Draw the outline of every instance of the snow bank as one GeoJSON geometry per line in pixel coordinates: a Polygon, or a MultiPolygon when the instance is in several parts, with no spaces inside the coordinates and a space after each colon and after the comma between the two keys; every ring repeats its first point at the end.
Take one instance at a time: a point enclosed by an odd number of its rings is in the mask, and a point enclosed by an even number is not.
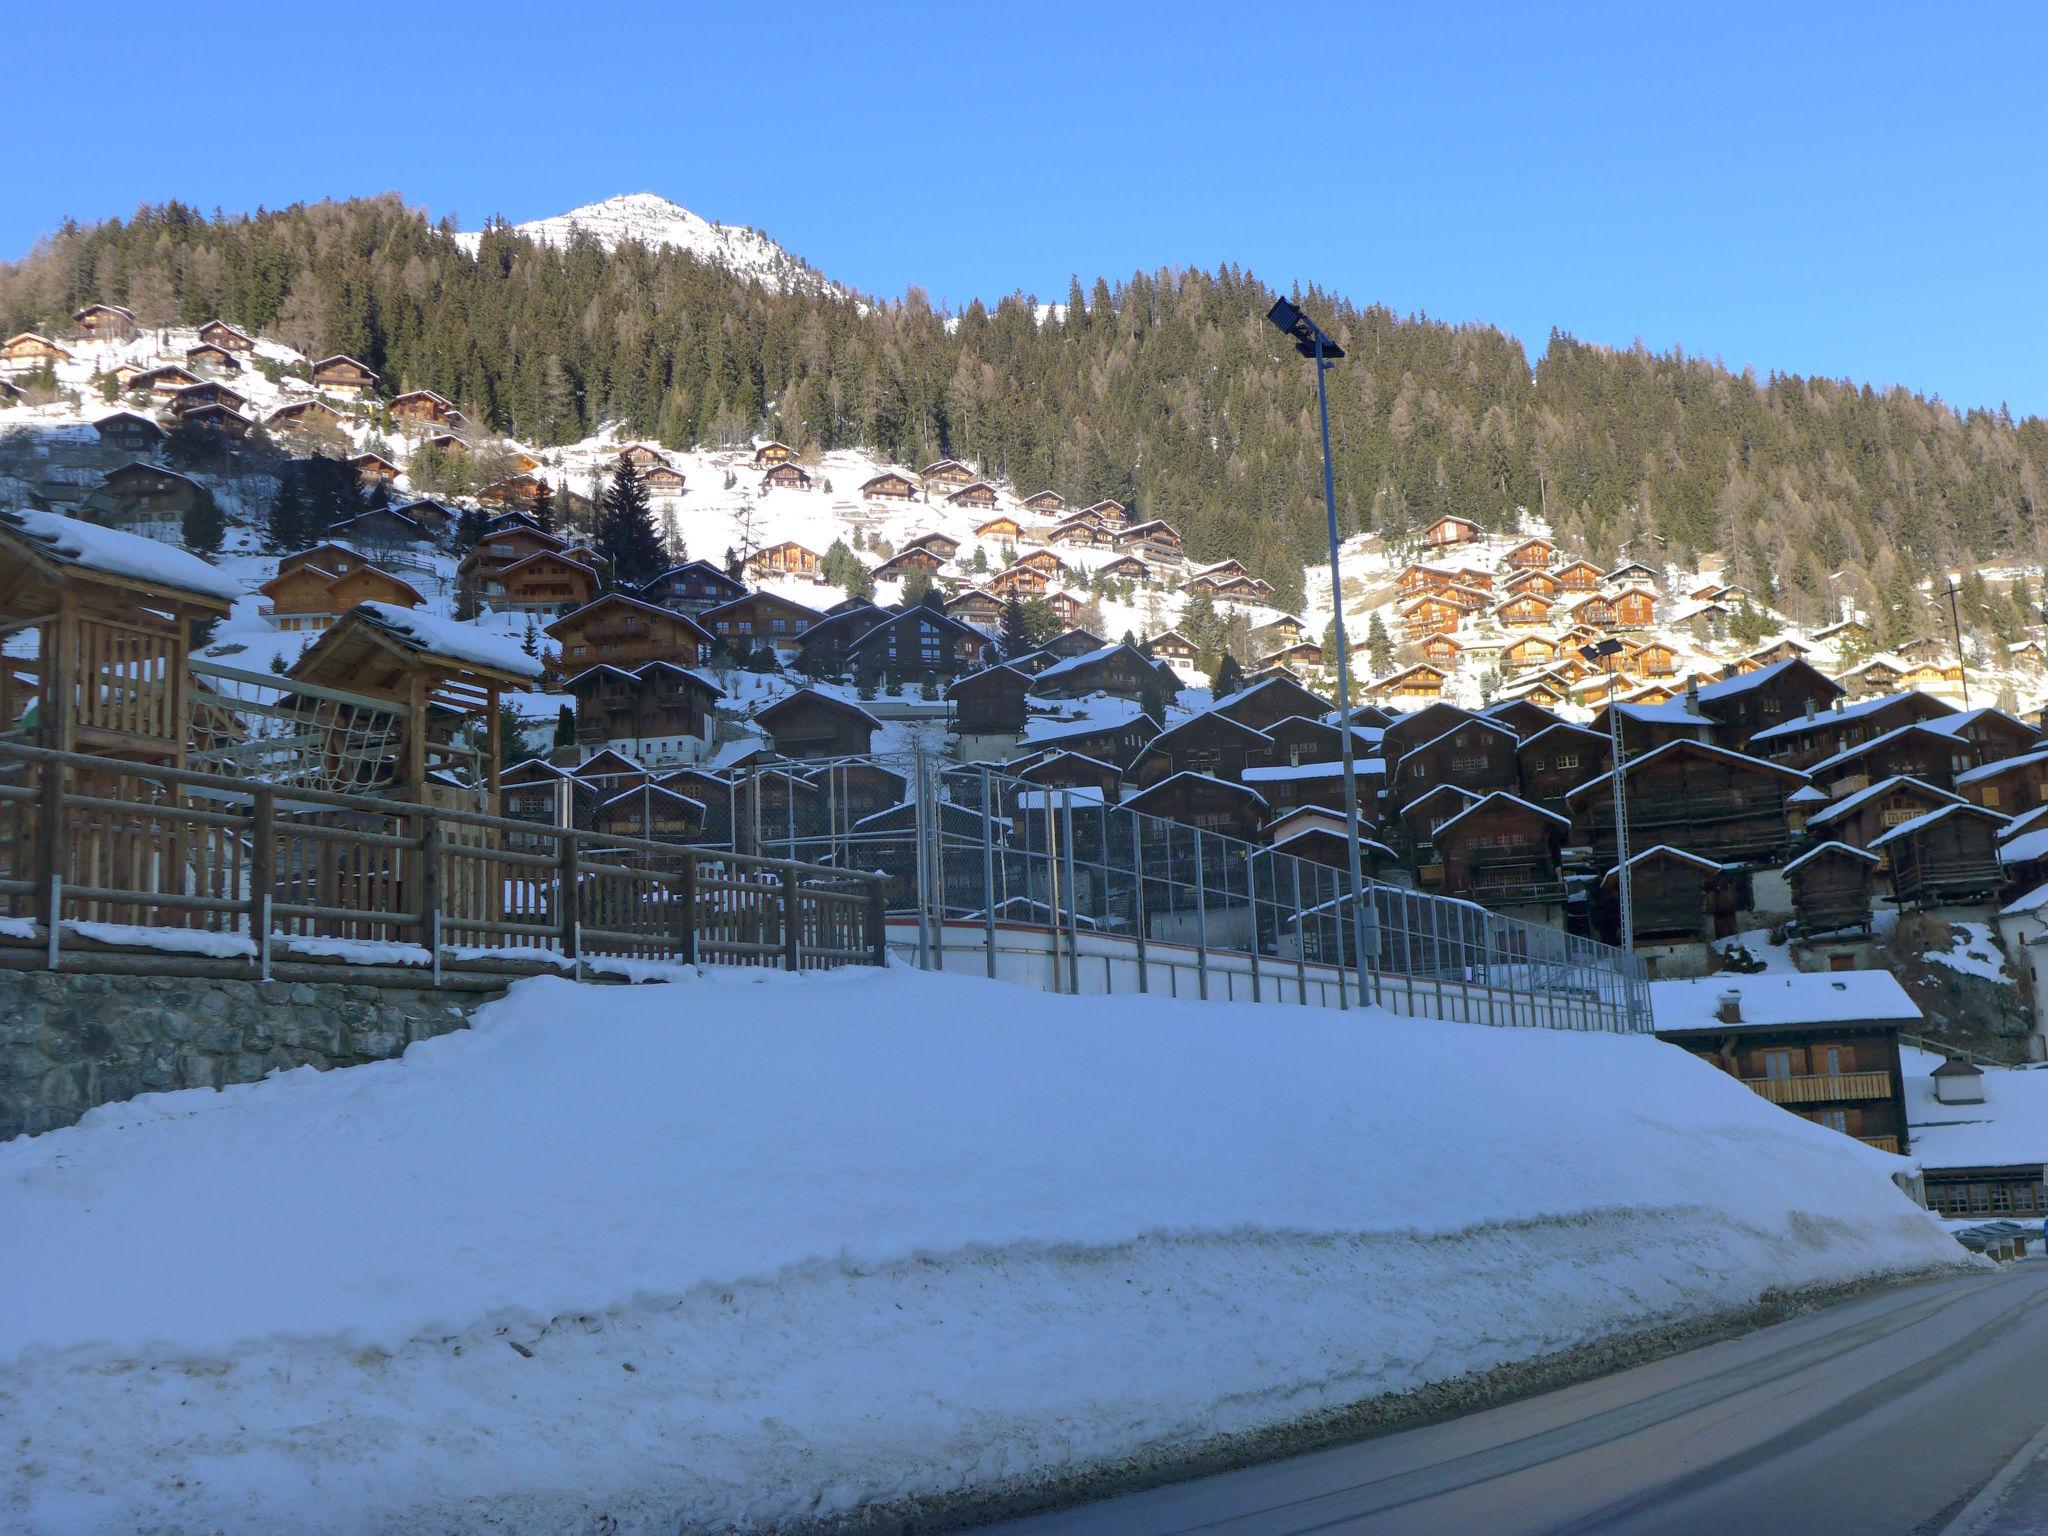
{"type": "Polygon", "coordinates": [[[1072,999],[898,969],[814,977],[728,972],[668,986],[599,989],[548,976],[522,981],[468,1031],[414,1046],[399,1060],[323,1075],[301,1069],[249,1087],[159,1095],[94,1111],[77,1127],[0,1147],[0,1227],[23,1262],[0,1268],[0,1526],[80,1532],[173,1520],[225,1531],[565,1529],[661,1530],[811,1517],[877,1500],[1030,1483],[1136,1454],[1157,1454],[1648,1325],[1745,1306],[1763,1293],[1957,1261],[1956,1245],[1888,1182],[1896,1160],[1779,1110],[1686,1053],[1652,1040],[1146,998],[1072,999]]]}
{"type": "Polygon", "coordinates": [[[231,602],[242,595],[239,584],[198,556],[126,531],[87,523],[47,511],[20,509],[0,513],[0,522],[20,532],[57,560],[113,575],[156,583],[171,589],[195,593],[231,602]]]}

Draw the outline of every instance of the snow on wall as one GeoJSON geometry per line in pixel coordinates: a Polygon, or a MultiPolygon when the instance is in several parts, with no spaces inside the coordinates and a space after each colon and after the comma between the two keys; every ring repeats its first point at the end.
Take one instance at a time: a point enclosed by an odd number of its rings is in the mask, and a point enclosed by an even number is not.
{"type": "Polygon", "coordinates": [[[35,1262],[0,1269],[0,1525],[33,1533],[181,1522],[224,1531],[418,1529],[753,1527],[905,1496],[1023,1484],[1562,1349],[1618,1331],[1747,1305],[1762,1292],[1955,1262],[1956,1246],[1888,1181],[1901,1162],[1784,1113],[1683,1052],[1647,1039],[1444,1025],[1378,1015],[1046,995],[899,969],[801,977],[718,971],[679,985],[597,990],[552,977],[523,981],[468,1032],[417,1045],[396,1062],[109,1106],[72,1129],[0,1147],[0,1231],[35,1262]]]}

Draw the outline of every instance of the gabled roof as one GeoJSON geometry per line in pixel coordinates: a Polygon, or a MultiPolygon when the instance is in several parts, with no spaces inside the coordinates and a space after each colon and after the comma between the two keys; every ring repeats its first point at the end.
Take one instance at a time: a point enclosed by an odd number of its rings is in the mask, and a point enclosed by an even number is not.
{"type": "Polygon", "coordinates": [[[1813,765],[1810,771],[1817,776],[1852,763],[1882,747],[1893,744],[1915,734],[1929,735],[1944,742],[1953,741],[1949,733],[1935,729],[1929,722],[1914,722],[1892,728],[1873,738],[1846,748],[1813,765]]]}
{"type": "Polygon", "coordinates": [[[1588,738],[1604,746],[1610,745],[1607,737],[1588,726],[1568,721],[1561,721],[1520,740],[1520,747],[1526,748],[1537,744],[1559,732],[1565,732],[1588,738]]]}
{"type": "Polygon", "coordinates": [[[599,663],[583,669],[563,683],[564,690],[574,692],[579,684],[588,679],[605,673],[637,682],[644,681],[657,672],[665,672],[691,680],[706,690],[714,697],[725,697],[724,690],[701,673],[669,661],[657,660],[644,663],[635,668],[623,668],[611,663],[599,663]]]}
{"type": "MultiPolygon", "coordinates": [[[[703,611],[703,619],[710,620],[740,606],[759,601],[774,603],[815,620],[824,617],[819,612],[778,593],[766,590],[755,590],[715,605],[703,611]]],[[[664,609],[665,614],[673,611],[664,609]]]]}
{"type": "Polygon", "coordinates": [[[1955,712],[1953,706],[1918,690],[1883,695],[1848,703],[1841,703],[1831,709],[1796,718],[1756,732],[1750,737],[1751,743],[1783,739],[1825,730],[1835,725],[1895,707],[1927,707],[1935,717],[1955,712]]]}
{"type": "Polygon", "coordinates": [[[1492,731],[1505,738],[1508,743],[1518,745],[1521,739],[1515,731],[1499,722],[1475,716],[1469,720],[1457,722],[1444,731],[1402,754],[1395,762],[1396,770],[1409,759],[1436,746],[1454,733],[1475,727],[1492,731]]]}
{"type": "Polygon", "coordinates": [[[1829,824],[1853,813],[1858,809],[1876,799],[1900,789],[1909,788],[1934,798],[1941,803],[1964,803],[1962,797],[1908,775],[1894,775],[1836,801],[1807,818],[1807,827],[1817,827],[1829,824]]]}
{"type": "Polygon", "coordinates": [[[539,550],[501,568],[498,573],[498,580],[537,563],[551,560],[584,572],[595,582],[598,574],[592,567],[571,557],[566,550],[557,548],[539,550]]]}
{"type": "MultiPolygon", "coordinates": [[[[1670,754],[1699,754],[1736,764],[1786,780],[1804,784],[1810,778],[1806,773],[1722,747],[1689,739],[1680,739],[1669,742],[1631,759],[1624,766],[1624,775],[1632,774],[1640,768],[1670,754]]],[[[1605,784],[1614,774],[1611,769],[1566,791],[1566,800],[1573,800],[1597,786],[1605,784]]]]}
{"type": "Polygon", "coordinates": [[[1404,816],[1444,794],[1456,795],[1466,802],[1475,804],[1482,796],[1461,786],[1449,783],[1440,783],[1403,804],[1397,814],[1404,816]]]}
{"type": "Polygon", "coordinates": [[[37,509],[0,510],[0,534],[53,574],[74,570],[143,591],[202,601],[209,608],[226,608],[242,594],[240,584],[198,556],[122,530],[103,527],[37,509]]]}
{"type": "Polygon", "coordinates": [[[1254,739],[1258,743],[1270,743],[1271,737],[1264,731],[1241,722],[1212,708],[1189,717],[1161,731],[1148,742],[1145,751],[1150,753],[1164,743],[1184,732],[1190,732],[1200,727],[1212,727],[1220,725],[1227,728],[1226,734],[1235,733],[1254,739]]]}
{"type": "Polygon", "coordinates": [[[344,354],[336,354],[318,360],[311,365],[312,371],[316,373],[322,369],[337,364],[348,364],[359,370],[372,380],[376,380],[381,376],[358,360],[344,354]]]}
{"type": "Polygon", "coordinates": [[[1246,800],[1264,809],[1268,803],[1262,795],[1248,786],[1190,770],[1183,770],[1132,796],[1123,802],[1126,808],[1143,811],[1143,803],[1158,798],[1164,798],[1167,791],[1175,786],[1203,786],[1226,792],[1229,796],[1246,800]]]}
{"type": "Polygon", "coordinates": [[[1506,791],[1494,791],[1479,798],[1436,827],[1432,835],[1440,836],[1465,818],[1476,814],[1499,802],[1503,805],[1519,809],[1554,825],[1569,828],[1569,818],[1554,813],[1506,791]]]}
{"type": "MultiPolygon", "coordinates": [[[[1671,858],[1710,872],[1719,873],[1727,871],[1731,866],[1696,855],[1668,844],[1659,844],[1632,855],[1626,862],[1631,870],[1638,864],[1654,858],[1671,858]]],[[[1603,885],[1617,878],[1623,866],[1617,865],[1607,870],[1602,880],[1603,885]]]]}
{"type": "Polygon", "coordinates": [[[820,704],[833,712],[852,715],[877,731],[882,728],[882,722],[859,705],[812,687],[806,686],[757,710],[753,718],[758,722],[766,722],[788,711],[802,702],[820,704]]]}
{"type": "Polygon", "coordinates": [[[1881,856],[1836,840],[1830,840],[1821,843],[1785,864],[1780,872],[1788,876],[1807,863],[1825,855],[1833,857],[1845,856],[1874,866],[1881,862],[1881,856]]]}
{"type": "MultiPolygon", "coordinates": [[[[545,633],[555,636],[595,610],[611,605],[619,605],[694,631],[704,643],[712,643],[715,637],[701,624],[689,616],[620,592],[603,593],[547,625],[545,633]]],[[[530,561],[548,556],[558,559],[565,558],[551,551],[543,551],[507,568],[508,572],[526,564],[530,561]]],[[[567,561],[581,569],[589,570],[578,562],[567,561]]]]}
{"type": "Polygon", "coordinates": [[[1870,848],[1874,851],[1902,838],[1912,836],[1943,820],[1956,816],[1987,820],[1999,826],[2004,826],[2009,819],[1999,813],[1963,801],[1939,807],[1890,829],[1871,841],[1870,848]]]}
{"type": "Polygon", "coordinates": [[[1954,775],[1954,784],[1960,786],[1992,778],[2016,769],[2048,762],[2048,749],[2042,749],[1984,764],[1954,775]]]}
{"type": "Polygon", "coordinates": [[[1700,687],[1698,697],[1703,702],[1713,702],[1734,697],[1787,674],[1793,669],[1802,669],[1811,674],[1837,697],[1844,691],[1840,684],[1827,677],[1801,658],[1793,657],[1780,662],[1700,687]]]}

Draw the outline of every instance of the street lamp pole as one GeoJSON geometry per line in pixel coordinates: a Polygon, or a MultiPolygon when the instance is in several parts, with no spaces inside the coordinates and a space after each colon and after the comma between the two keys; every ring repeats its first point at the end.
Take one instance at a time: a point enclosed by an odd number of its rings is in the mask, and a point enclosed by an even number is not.
{"type": "Polygon", "coordinates": [[[1621,723],[1616,692],[1619,673],[1611,660],[1625,648],[1619,639],[1611,638],[1579,648],[1580,654],[1591,664],[1607,663],[1608,679],[1607,697],[1613,786],[1619,908],[1620,947],[1627,954],[1633,955],[1633,927],[1630,859],[1626,821],[1626,795],[1623,768],[1621,723]]]}
{"type": "Polygon", "coordinates": [[[1362,867],[1360,822],[1351,707],[1348,644],[1342,604],[1339,530],[1334,495],[1334,478],[1325,374],[1344,353],[1341,347],[1291,302],[1282,297],[1273,304],[1267,319],[1293,339],[1298,352],[1314,361],[1319,411],[1339,707],[1339,721],[1348,864],[1352,898],[1353,958],[1358,970],[1360,1003],[1365,1003],[1369,952],[1366,916],[1366,885],[1362,867]]]}

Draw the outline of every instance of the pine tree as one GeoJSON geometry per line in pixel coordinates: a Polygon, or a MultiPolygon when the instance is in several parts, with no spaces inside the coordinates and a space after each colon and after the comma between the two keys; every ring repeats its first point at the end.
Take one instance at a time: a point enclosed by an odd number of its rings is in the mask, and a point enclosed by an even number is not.
{"type": "Polygon", "coordinates": [[[573,747],[576,743],[576,724],[574,711],[570,705],[564,704],[559,709],[553,740],[555,747],[573,747]]]}
{"type": "Polygon", "coordinates": [[[182,518],[182,535],[185,546],[189,551],[209,558],[218,554],[225,539],[226,519],[211,493],[202,489],[201,493],[185,511],[182,518]]]}
{"type": "Polygon", "coordinates": [[[556,493],[547,480],[543,477],[537,480],[537,491],[528,510],[532,518],[543,531],[552,533],[555,527],[556,515],[556,493]]]}
{"type": "Polygon", "coordinates": [[[1367,634],[1366,653],[1372,677],[1384,676],[1392,670],[1394,658],[1394,647],[1380,612],[1376,609],[1372,615],[1367,634]]]}
{"type": "Polygon", "coordinates": [[[1221,655],[1211,679],[1212,696],[1219,699],[1243,689],[1245,682],[1242,667],[1226,649],[1221,655]]]}
{"type": "Polygon", "coordinates": [[[630,463],[621,461],[615,469],[609,488],[604,493],[598,516],[596,546],[598,555],[610,568],[614,581],[622,587],[637,588],[659,575],[664,566],[662,544],[653,522],[651,504],[638,473],[630,463]]]}
{"type": "Polygon", "coordinates": [[[529,613],[522,642],[522,651],[530,658],[538,660],[541,654],[540,633],[536,619],[529,613]]]}
{"type": "Polygon", "coordinates": [[[1034,648],[1023,603],[1014,592],[1006,596],[1001,613],[999,647],[1002,656],[1007,660],[1014,660],[1027,654],[1034,648]]]}

